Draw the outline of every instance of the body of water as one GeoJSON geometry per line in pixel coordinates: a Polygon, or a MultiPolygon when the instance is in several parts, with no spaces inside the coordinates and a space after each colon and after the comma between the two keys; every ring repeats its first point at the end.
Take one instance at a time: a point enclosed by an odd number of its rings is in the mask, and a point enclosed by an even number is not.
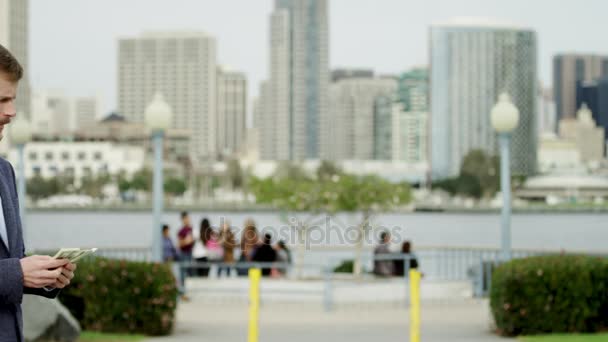
{"type": "MultiPolygon", "coordinates": [[[[29,250],[40,249],[55,249],[63,247],[149,247],[152,240],[152,214],[147,212],[53,211],[33,211],[28,213],[26,223],[26,242],[29,250]]],[[[375,235],[368,236],[368,244],[374,244],[379,230],[392,230],[396,243],[410,239],[414,246],[500,248],[500,215],[495,213],[388,213],[375,216],[372,222],[376,228],[375,235]]],[[[512,247],[518,249],[608,252],[608,214],[584,213],[546,214],[515,214],[512,218],[512,247]]],[[[277,212],[191,212],[191,220],[196,231],[202,217],[208,217],[216,228],[223,220],[228,220],[238,233],[246,219],[253,219],[259,229],[272,232],[275,237],[280,236],[288,241],[295,242],[295,234],[289,235],[290,230],[286,224],[291,219],[277,212]]],[[[335,220],[327,221],[317,216],[315,229],[310,232],[315,246],[327,246],[348,245],[356,235],[354,229],[344,229],[357,224],[361,218],[342,214],[335,220]]],[[[174,239],[180,224],[179,212],[166,212],[163,221],[170,225],[174,239]]],[[[305,221],[311,215],[300,214],[298,218],[305,221]]]]}

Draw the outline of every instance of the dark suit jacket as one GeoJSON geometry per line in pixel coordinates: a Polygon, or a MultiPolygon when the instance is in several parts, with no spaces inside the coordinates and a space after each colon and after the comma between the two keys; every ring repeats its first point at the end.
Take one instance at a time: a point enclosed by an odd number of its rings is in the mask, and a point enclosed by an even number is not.
{"type": "Polygon", "coordinates": [[[0,194],[9,243],[9,251],[1,241],[0,244],[0,342],[6,342],[23,341],[21,303],[24,294],[34,294],[52,298],[57,296],[59,290],[48,291],[41,289],[24,288],[23,277],[20,261],[24,256],[24,246],[17,194],[15,183],[15,177],[13,169],[9,162],[0,157],[0,194]]]}

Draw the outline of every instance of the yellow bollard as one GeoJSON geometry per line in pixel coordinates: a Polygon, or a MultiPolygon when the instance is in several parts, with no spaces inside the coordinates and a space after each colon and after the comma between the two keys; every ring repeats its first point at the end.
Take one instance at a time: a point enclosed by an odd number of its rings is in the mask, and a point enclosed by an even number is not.
{"type": "Polygon", "coordinates": [[[410,335],[410,342],[420,342],[420,282],[421,276],[420,272],[411,269],[409,274],[410,280],[410,335]]]}
{"type": "Polygon", "coordinates": [[[258,333],[259,311],[260,298],[259,297],[259,286],[261,275],[261,270],[258,268],[249,269],[250,288],[249,295],[250,299],[249,310],[249,323],[248,338],[248,342],[258,342],[258,333]]]}

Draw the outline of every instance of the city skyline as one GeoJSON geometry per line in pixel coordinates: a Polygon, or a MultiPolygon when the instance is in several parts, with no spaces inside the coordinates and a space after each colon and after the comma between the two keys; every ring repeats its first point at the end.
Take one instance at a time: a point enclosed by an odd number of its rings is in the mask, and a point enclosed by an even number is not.
{"type": "MultiPolygon", "coordinates": [[[[178,5],[167,1],[145,1],[146,14],[142,16],[141,11],[144,1],[118,2],[113,6],[111,0],[105,2],[64,0],[49,2],[31,0],[30,79],[34,88],[64,88],[70,96],[88,96],[100,91],[104,100],[102,115],[117,107],[115,81],[117,41],[119,37],[139,34],[147,30],[178,30],[189,29],[204,30],[215,36],[218,42],[218,60],[248,75],[250,102],[258,93],[259,85],[268,73],[268,16],[272,10],[273,1],[255,1],[231,0],[219,2],[178,0],[178,5]],[[73,25],[53,25],[48,18],[53,18],[53,22],[69,22],[73,25]],[[165,17],[168,10],[172,13],[172,19],[165,17]]],[[[538,33],[540,78],[546,87],[551,83],[551,56],[560,53],[572,52],[607,53],[600,36],[585,35],[593,39],[580,40],[580,32],[596,32],[602,23],[599,9],[608,5],[600,1],[593,1],[596,10],[585,12],[572,0],[551,8],[552,16],[539,18],[539,13],[554,3],[516,1],[508,2],[471,0],[454,2],[436,0],[430,2],[410,3],[394,0],[384,0],[379,3],[356,0],[330,0],[329,4],[330,18],[330,68],[353,67],[372,68],[378,73],[400,73],[414,66],[428,64],[427,31],[432,23],[460,15],[493,17],[530,27],[538,33]]]]}

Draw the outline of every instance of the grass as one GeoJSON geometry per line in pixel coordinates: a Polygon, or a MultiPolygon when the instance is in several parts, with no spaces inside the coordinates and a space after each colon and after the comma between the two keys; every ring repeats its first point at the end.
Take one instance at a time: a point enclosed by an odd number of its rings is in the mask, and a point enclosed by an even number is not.
{"type": "Polygon", "coordinates": [[[95,332],[91,332],[83,331],[78,341],[79,342],[131,342],[142,341],[145,337],[142,335],[133,335],[111,334],[107,334],[95,332]]]}
{"type": "Polygon", "coordinates": [[[553,335],[535,336],[525,337],[521,337],[519,340],[523,342],[608,342],[608,334],[557,334],[553,335]]]}

